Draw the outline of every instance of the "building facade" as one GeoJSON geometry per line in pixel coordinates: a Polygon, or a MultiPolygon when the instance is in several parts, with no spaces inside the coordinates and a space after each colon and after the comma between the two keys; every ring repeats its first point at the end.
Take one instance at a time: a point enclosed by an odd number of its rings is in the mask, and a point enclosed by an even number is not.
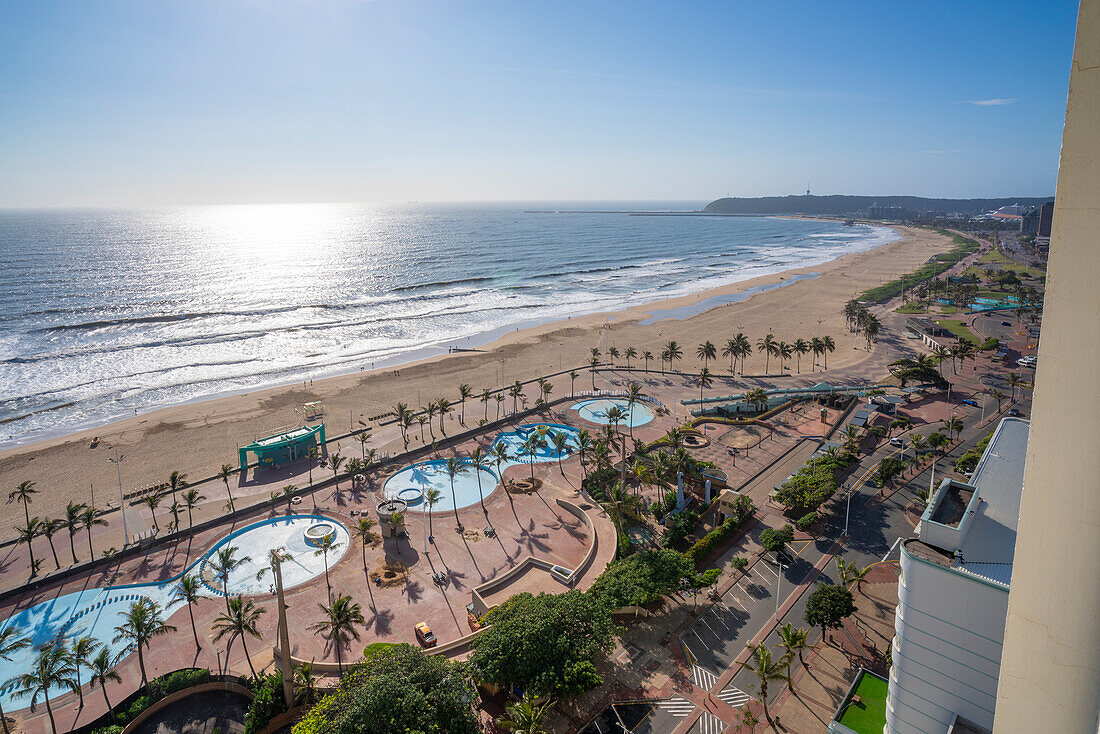
{"type": "Polygon", "coordinates": [[[945,479],[935,492],[918,526],[918,535],[902,543],[901,568],[886,713],[888,734],[919,734],[955,732],[991,732],[994,717],[1029,428],[1027,421],[1008,417],[999,424],[968,484],[945,479]]]}

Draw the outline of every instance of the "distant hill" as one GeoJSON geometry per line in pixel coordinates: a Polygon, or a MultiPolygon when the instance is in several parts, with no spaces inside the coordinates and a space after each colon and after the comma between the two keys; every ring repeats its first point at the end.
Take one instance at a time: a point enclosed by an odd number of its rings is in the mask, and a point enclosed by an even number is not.
{"type": "Polygon", "coordinates": [[[713,213],[744,214],[796,214],[841,216],[853,214],[877,204],[880,207],[897,207],[920,212],[932,212],[977,214],[1008,205],[1037,206],[1055,197],[1009,197],[985,199],[937,199],[909,196],[867,196],[839,195],[817,196],[793,195],[784,197],[732,198],[721,198],[707,204],[703,211],[713,213]]]}

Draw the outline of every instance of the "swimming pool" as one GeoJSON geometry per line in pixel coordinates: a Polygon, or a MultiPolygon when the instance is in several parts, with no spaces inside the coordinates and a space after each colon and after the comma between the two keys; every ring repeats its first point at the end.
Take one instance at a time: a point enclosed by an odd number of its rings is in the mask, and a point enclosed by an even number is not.
{"type": "Polygon", "coordinates": [[[572,410],[576,411],[581,418],[590,422],[605,425],[610,424],[606,414],[612,407],[618,407],[627,414],[625,419],[616,424],[625,427],[637,427],[651,422],[654,418],[654,412],[644,403],[636,402],[631,406],[625,398],[599,398],[580,402],[572,405],[572,410]]]}
{"type": "MultiPolygon", "coordinates": [[[[284,588],[297,586],[324,572],[325,559],[306,543],[305,530],[320,521],[334,525],[337,547],[329,552],[328,563],[330,567],[346,553],[350,545],[350,536],[346,528],[331,519],[312,515],[295,515],[258,522],[240,529],[222,539],[178,576],[162,582],[85,589],[44,601],[16,613],[0,623],[0,630],[15,626],[31,639],[32,646],[13,654],[4,667],[6,675],[16,675],[32,669],[37,649],[61,636],[70,640],[89,635],[106,645],[113,657],[125,649],[125,642],[113,643],[114,628],[123,623],[123,616],[132,603],[142,598],[158,603],[165,612],[165,619],[184,608],[177,589],[178,579],[186,574],[205,573],[207,580],[213,580],[212,571],[205,567],[220,549],[229,545],[238,548],[237,558],[251,558],[230,574],[228,586],[230,595],[253,595],[273,593],[270,573],[258,580],[255,575],[265,566],[270,550],[283,547],[292,557],[282,563],[284,588]]],[[[0,691],[0,697],[6,712],[29,706],[29,698],[16,694],[13,686],[5,685],[0,691]]],[[[203,583],[203,594],[212,597],[222,595],[220,583],[203,583]]],[[[187,621],[176,623],[182,634],[187,621]]],[[[51,696],[63,691],[51,689],[51,696]]]]}
{"type": "MultiPolygon", "coordinates": [[[[452,494],[451,479],[447,472],[445,460],[432,460],[410,465],[393,474],[385,483],[383,493],[386,498],[398,498],[406,501],[410,509],[426,511],[427,507],[423,502],[423,495],[430,489],[437,489],[443,497],[431,507],[433,513],[455,510],[456,503],[459,509],[479,502],[481,496],[488,497],[498,485],[497,462],[490,457],[487,468],[476,473],[466,457],[454,478],[454,490],[452,494]]],[[[500,472],[512,466],[559,461],[558,451],[553,442],[555,435],[562,435],[566,438],[561,454],[562,459],[568,458],[576,450],[578,430],[570,426],[559,424],[525,424],[515,430],[498,434],[489,448],[491,452],[498,444],[506,447],[509,458],[499,464],[500,472]],[[536,438],[534,456],[528,454],[525,448],[532,437],[536,438]]]]}
{"type": "Polygon", "coordinates": [[[451,480],[446,468],[446,460],[432,460],[408,466],[393,474],[384,485],[385,498],[398,498],[406,501],[410,509],[428,510],[424,497],[430,489],[438,490],[442,496],[432,507],[432,513],[455,509],[457,498],[457,507],[462,508],[478,502],[482,494],[487,497],[497,485],[498,479],[492,471],[485,469],[476,472],[469,460],[463,460],[454,478],[454,492],[452,496],[451,480]]]}

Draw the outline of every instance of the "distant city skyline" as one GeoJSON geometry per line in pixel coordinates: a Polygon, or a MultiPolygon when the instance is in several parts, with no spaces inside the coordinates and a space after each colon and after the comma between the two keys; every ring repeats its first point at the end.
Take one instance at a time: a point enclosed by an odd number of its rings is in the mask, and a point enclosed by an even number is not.
{"type": "Polygon", "coordinates": [[[705,201],[721,197],[814,194],[905,195],[955,198],[1052,195],[1055,187],[1077,3],[970,3],[958,6],[851,4],[630,4],[318,0],[269,4],[250,1],[178,0],[156,3],[120,1],[8,3],[0,11],[0,207],[103,206],[316,202],[577,201],[705,201]]]}

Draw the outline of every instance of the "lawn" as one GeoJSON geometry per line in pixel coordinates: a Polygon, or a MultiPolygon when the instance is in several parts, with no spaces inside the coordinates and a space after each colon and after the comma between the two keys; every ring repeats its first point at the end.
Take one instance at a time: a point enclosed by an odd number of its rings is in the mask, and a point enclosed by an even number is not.
{"type": "Polygon", "coordinates": [[[888,685],[887,681],[873,674],[863,671],[852,695],[860,697],[859,704],[850,703],[846,705],[838,721],[842,724],[858,734],[881,734],[886,723],[885,716],[885,709],[888,685]]]}
{"type": "Polygon", "coordinates": [[[917,301],[909,301],[904,304],[895,310],[897,313],[908,314],[926,313],[927,309],[924,303],[917,301]]]}
{"type": "Polygon", "coordinates": [[[936,323],[952,332],[958,338],[970,341],[976,346],[980,344],[981,340],[967,327],[964,321],[956,319],[939,319],[936,323]]]}

